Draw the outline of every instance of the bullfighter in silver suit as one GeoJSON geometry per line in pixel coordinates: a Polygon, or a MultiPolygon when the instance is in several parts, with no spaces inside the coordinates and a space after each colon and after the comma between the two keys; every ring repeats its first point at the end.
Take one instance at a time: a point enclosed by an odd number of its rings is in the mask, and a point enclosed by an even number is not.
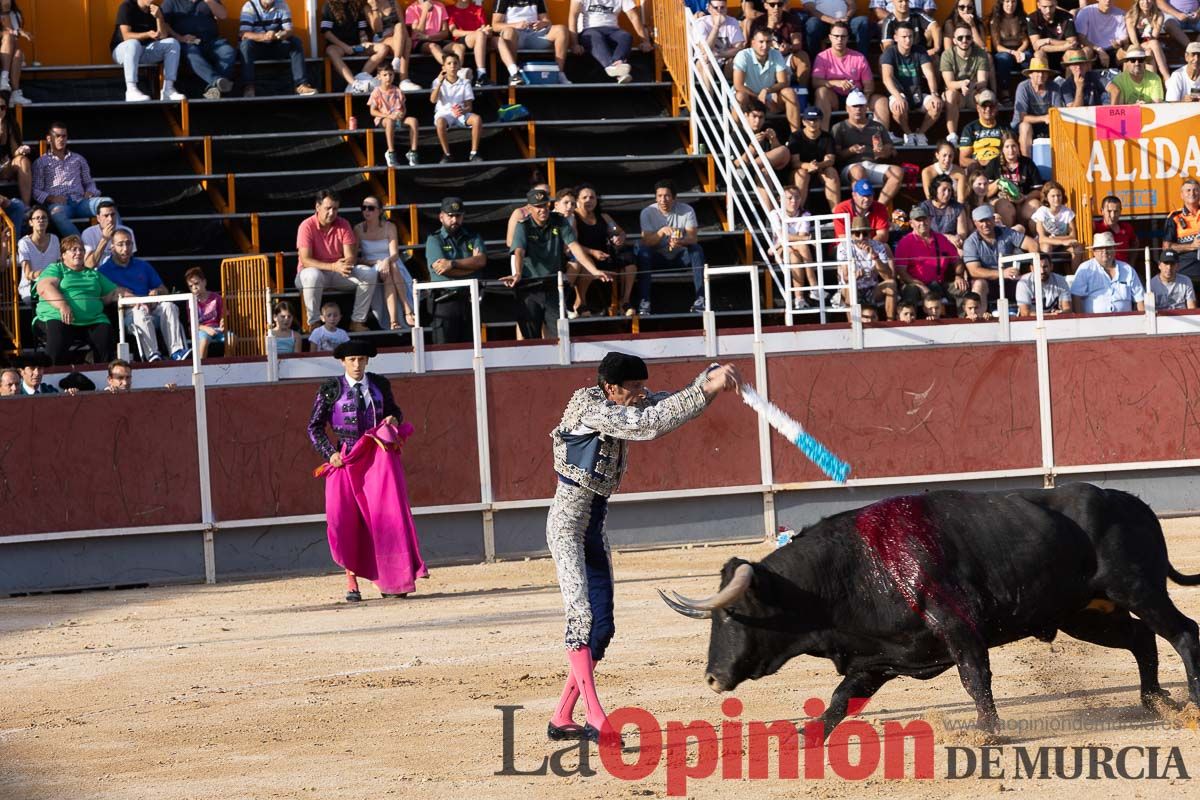
{"type": "Polygon", "coordinates": [[[575,391],[559,424],[551,434],[558,485],[547,519],[547,542],[556,566],[566,614],[566,643],[569,671],[561,699],[547,728],[551,740],[588,738],[596,742],[608,719],[596,695],[593,673],[615,631],[613,616],[613,579],[605,525],[609,496],[616,492],[627,467],[628,441],[652,440],[699,416],[720,391],[737,391],[741,378],[733,365],[709,366],[688,386],[674,393],[646,391],[647,367],[641,358],[614,352],[606,355],[599,366],[597,385],[575,391]],[[586,724],[581,727],[572,721],[572,711],[581,694],[585,702],[586,724]]]}

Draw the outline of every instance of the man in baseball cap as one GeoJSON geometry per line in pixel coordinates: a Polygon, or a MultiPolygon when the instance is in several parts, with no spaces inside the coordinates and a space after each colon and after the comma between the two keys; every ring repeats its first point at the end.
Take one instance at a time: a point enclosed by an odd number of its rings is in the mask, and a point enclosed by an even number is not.
{"type": "MultiPolygon", "coordinates": [[[[857,89],[849,93],[846,100],[847,118],[833,126],[832,133],[837,163],[844,182],[851,183],[864,179],[869,180],[874,186],[882,186],[879,201],[886,206],[898,192],[903,182],[903,169],[897,165],[889,163],[895,156],[895,149],[891,135],[883,124],[867,116],[867,96],[857,89]]],[[[877,105],[876,116],[886,117],[886,100],[881,104],[885,113],[881,114],[877,105]]]]}
{"type": "Polygon", "coordinates": [[[1193,309],[1197,307],[1196,296],[1193,284],[1190,278],[1178,273],[1178,254],[1174,249],[1163,249],[1159,259],[1158,274],[1150,280],[1150,291],[1154,298],[1156,310],[1193,309]]]}
{"type": "MultiPolygon", "coordinates": [[[[835,205],[832,210],[833,215],[845,215],[851,218],[864,217],[868,219],[874,232],[873,238],[886,244],[890,222],[890,215],[887,208],[883,203],[876,201],[872,184],[867,179],[858,179],[852,183],[852,194],[850,198],[835,205]]],[[[835,234],[839,237],[844,237],[847,233],[841,218],[835,218],[834,222],[835,234]]]]}
{"type": "Polygon", "coordinates": [[[801,130],[790,135],[787,141],[787,147],[791,154],[795,173],[794,183],[801,192],[801,196],[807,198],[812,181],[819,177],[825,186],[825,197],[831,209],[839,203],[841,189],[840,178],[835,167],[835,147],[830,134],[822,130],[823,113],[817,106],[809,106],[801,113],[801,130]]]}

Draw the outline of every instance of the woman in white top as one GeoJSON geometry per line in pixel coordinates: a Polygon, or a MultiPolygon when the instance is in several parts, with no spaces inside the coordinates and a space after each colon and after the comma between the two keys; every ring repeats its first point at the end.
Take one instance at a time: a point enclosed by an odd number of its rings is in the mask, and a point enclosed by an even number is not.
{"type": "Polygon", "coordinates": [[[38,205],[33,207],[27,218],[32,232],[18,240],[18,262],[21,272],[19,287],[19,295],[22,301],[31,301],[31,287],[36,284],[39,275],[48,265],[61,260],[59,237],[49,232],[50,218],[48,210],[38,205]]]}
{"type": "Polygon", "coordinates": [[[363,221],[353,228],[359,247],[359,261],[375,268],[379,277],[378,288],[382,290],[392,330],[404,329],[400,315],[401,307],[404,322],[409,326],[415,325],[411,296],[413,279],[400,257],[398,233],[395,225],[383,217],[381,200],[374,196],[367,196],[362,203],[363,221]]]}
{"type": "Polygon", "coordinates": [[[1065,205],[1066,192],[1063,186],[1054,180],[1046,182],[1042,188],[1044,204],[1033,213],[1031,220],[1036,226],[1037,238],[1040,251],[1046,254],[1069,252],[1072,271],[1078,267],[1084,257],[1084,249],[1078,238],[1075,212],[1065,205]]]}

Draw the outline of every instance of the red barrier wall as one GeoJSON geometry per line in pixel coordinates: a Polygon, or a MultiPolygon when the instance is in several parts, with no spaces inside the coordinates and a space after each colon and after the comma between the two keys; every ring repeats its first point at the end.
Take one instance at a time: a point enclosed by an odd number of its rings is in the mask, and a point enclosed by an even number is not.
{"type": "MultiPolygon", "coordinates": [[[[563,409],[576,389],[595,384],[595,367],[563,368],[494,372],[488,374],[489,424],[493,489],[498,502],[552,497],[555,487],[550,432],[560,422],[563,409]]],[[[621,491],[634,492],[743,485],[760,483],[756,416],[733,396],[721,398],[697,420],[653,443],[634,443],[630,450],[630,467],[621,491]]],[[[693,381],[705,365],[704,361],[651,364],[648,386],[655,391],[679,389],[693,381]]],[[[748,380],[753,378],[753,361],[745,359],[735,362],[748,380]]]]}
{"type": "MultiPolygon", "coordinates": [[[[770,396],[854,466],[854,477],[865,478],[1035,468],[1041,463],[1034,345],[1030,343],[773,356],[768,360],[770,396]]],[[[0,535],[197,523],[200,517],[192,392],[186,390],[12,399],[0,402],[0,505],[0,535]]],[[[1050,347],[1055,458],[1061,466],[1200,458],[1200,351],[1188,336],[1052,343],[1050,347]]],[[[324,486],[310,475],[319,462],[308,443],[305,429],[318,381],[208,389],[213,499],[218,521],[322,513],[324,486]]],[[[594,381],[594,367],[494,370],[488,379],[492,476],[497,500],[547,499],[555,490],[549,434],[573,390],[594,381]]],[[[404,451],[411,496],[416,507],[480,502],[472,374],[397,376],[392,379],[397,401],[417,430],[404,451]]],[[[756,418],[734,397],[721,397],[700,419],[652,444],[634,443],[625,492],[713,488],[760,483],[756,418]]],[[[795,448],[772,437],[774,479],[782,484],[823,478],[795,448]]],[[[651,364],[651,388],[673,390],[689,383],[705,365],[698,360],[651,364]]],[[[736,361],[748,380],[754,377],[750,358],[736,361]]]]}
{"type": "MultiPolygon", "coordinates": [[[[853,467],[852,477],[861,478],[996,470],[1036,467],[1041,463],[1034,345],[990,345],[916,348],[902,350],[774,357],[768,360],[770,398],[853,467]]],[[[798,451],[777,437],[772,442],[776,483],[823,480],[825,476],[798,451]]]]}
{"type": "MultiPolygon", "coordinates": [[[[253,519],[264,517],[323,513],[324,507],[324,482],[311,476],[320,461],[308,441],[306,428],[319,382],[208,389],[208,399],[214,511],[218,520],[253,519]]],[[[406,419],[417,428],[405,446],[404,459],[411,503],[416,506],[480,502],[472,374],[391,377],[393,391],[406,419]]]]}
{"type": "Polygon", "coordinates": [[[194,398],[190,389],[177,391],[151,390],[125,394],[89,393],[75,397],[61,396],[4,399],[0,416],[0,509],[0,536],[76,530],[156,526],[199,522],[200,510],[194,398]]]}
{"type": "Polygon", "coordinates": [[[1060,465],[1085,465],[1124,462],[1200,458],[1200,354],[1195,336],[1158,336],[1147,338],[1052,343],[1049,348],[1055,461],[1060,465]]]}

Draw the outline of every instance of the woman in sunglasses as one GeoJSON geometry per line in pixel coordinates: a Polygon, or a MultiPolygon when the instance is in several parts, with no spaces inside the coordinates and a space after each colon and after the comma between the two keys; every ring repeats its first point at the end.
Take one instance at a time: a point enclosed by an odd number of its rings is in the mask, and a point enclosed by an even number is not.
{"type": "Polygon", "coordinates": [[[359,262],[375,268],[379,276],[378,291],[382,291],[392,330],[403,329],[402,319],[410,326],[415,324],[411,298],[411,288],[413,280],[400,255],[398,233],[395,225],[384,217],[382,203],[378,197],[368,196],[362,202],[363,221],[354,227],[354,234],[359,247],[359,262]]]}

